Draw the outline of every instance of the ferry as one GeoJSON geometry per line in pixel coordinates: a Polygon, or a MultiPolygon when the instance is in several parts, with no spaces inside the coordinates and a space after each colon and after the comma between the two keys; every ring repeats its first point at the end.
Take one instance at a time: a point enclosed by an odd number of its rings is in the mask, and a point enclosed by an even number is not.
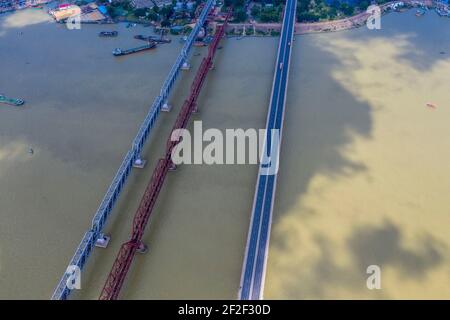
{"type": "Polygon", "coordinates": [[[3,103],[15,106],[20,106],[24,104],[25,102],[24,100],[20,99],[7,98],[6,96],[2,95],[0,95],[0,103],[3,103]]]}

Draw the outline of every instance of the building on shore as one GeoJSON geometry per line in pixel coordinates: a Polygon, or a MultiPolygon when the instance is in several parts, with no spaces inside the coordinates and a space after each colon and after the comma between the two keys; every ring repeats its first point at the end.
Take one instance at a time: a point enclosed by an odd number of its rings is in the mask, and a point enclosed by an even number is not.
{"type": "Polygon", "coordinates": [[[172,0],[153,0],[154,4],[160,8],[167,6],[172,5],[172,0]]]}
{"type": "Polygon", "coordinates": [[[79,7],[80,6],[66,4],[64,5],[60,5],[57,9],[49,11],[49,14],[58,22],[64,21],[69,18],[79,16],[81,23],[96,23],[108,20],[108,17],[105,9],[101,5],[100,7],[93,2],[79,7]]]}
{"type": "Polygon", "coordinates": [[[45,4],[52,1],[53,0],[0,0],[0,13],[15,10],[22,9],[34,6],[45,4]]]}
{"type": "Polygon", "coordinates": [[[137,9],[147,8],[151,9],[156,6],[160,8],[170,5],[172,5],[172,0],[132,0],[130,1],[132,8],[137,9]]]}
{"type": "Polygon", "coordinates": [[[133,8],[138,9],[146,8],[150,8],[150,9],[154,7],[155,5],[153,1],[154,0],[131,0],[131,4],[133,8]]]}

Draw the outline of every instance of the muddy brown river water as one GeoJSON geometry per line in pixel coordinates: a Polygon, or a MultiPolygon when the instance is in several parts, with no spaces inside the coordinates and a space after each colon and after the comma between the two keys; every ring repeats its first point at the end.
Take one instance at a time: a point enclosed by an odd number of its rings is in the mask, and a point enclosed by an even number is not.
{"type": "MultiPolygon", "coordinates": [[[[382,30],[371,31],[364,28],[338,33],[298,36],[294,44],[278,184],[264,296],[272,299],[335,298],[450,298],[450,232],[450,89],[450,21],[429,12],[419,19],[411,12],[382,16],[382,30]],[[366,289],[366,267],[375,264],[382,270],[382,290],[366,289]],[[434,111],[425,105],[430,102],[438,106],[434,111]]],[[[131,36],[151,30],[139,26],[127,29],[124,25],[103,27],[90,25],[74,31],[53,23],[41,10],[27,10],[0,16],[0,94],[27,100],[21,109],[0,104],[0,298],[49,298],[94,214],[108,186],[182,45],[176,39],[151,51],[120,58],[112,57],[114,47],[130,47],[142,43],[131,36]],[[119,29],[119,38],[100,39],[98,31],[119,29]]],[[[120,297],[127,299],[237,298],[237,294],[257,172],[256,165],[184,165],[168,176],[144,238],[150,253],[137,256],[120,297]]],[[[192,118],[203,121],[204,128],[262,128],[265,123],[277,46],[277,38],[224,39],[199,100],[200,113],[192,118]]],[[[95,249],[82,278],[82,289],[72,297],[96,300],[121,244],[129,238],[131,221],[157,159],[162,155],[165,143],[205,49],[195,47],[191,71],[183,73],[171,99],[174,111],[162,114],[143,154],[149,161],[145,169],[134,171],[105,230],[113,236],[108,249],[95,249]]]]}

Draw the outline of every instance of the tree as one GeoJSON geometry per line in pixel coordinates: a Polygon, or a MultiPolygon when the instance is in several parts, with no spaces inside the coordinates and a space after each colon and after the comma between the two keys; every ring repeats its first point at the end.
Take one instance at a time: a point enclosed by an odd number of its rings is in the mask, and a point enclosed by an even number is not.
{"type": "Polygon", "coordinates": [[[247,19],[247,15],[245,11],[241,8],[239,8],[235,10],[234,15],[234,21],[237,22],[243,22],[247,19]]]}
{"type": "Polygon", "coordinates": [[[152,21],[158,21],[159,16],[158,15],[158,14],[153,11],[155,10],[150,10],[148,13],[148,19],[152,21]]]}
{"type": "Polygon", "coordinates": [[[174,10],[173,11],[173,6],[169,5],[168,6],[164,6],[160,11],[160,14],[167,18],[168,19],[173,14],[174,10]]]}
{"type": "Polygon", "coordinates": [[[349,16],[353,14],[354,12],[354,7],[344,2],[342,4],[341,2],[339,9],[347,16],[349,16]]]}
{"type": "Polygon", "coordinates": [[[147,9],[145,8],[141,8],[134,10],[134,15],[137,17],[145,17],[147,12],[147,9]]]}
{"type": "Polygon", "coordinates": [[[224,3],[226,7],[233,6],[236,8],[238,7],[242,7],[244,5],[245,1],[246,0],[225,0],[224,3]]]}
{"type": "Polygon", "coordinates": [[[263,8],[261,11],[260,16],[260,20],[263,22],[279,22],[280,15],[279,14],[278,10],[275,8],[263,8]]]}
{"type": "Polygon", "coordinates": [[[110,6],[108,6],[107,9],[107,11],[110,17],[113,18],[117,17],[116,11],[114,7],[110,6]]]}
{"type": "Polygon", "coordinates": [[[168,20],[163,20],[161,23],[161,27],[170,27],[171,25],[170,21],[168,20]]]}
{"type": "Polygon", "coordinates": [[[256,5],[252,7],[251,11],[251,15],[256,18],[259,17],[259,16],[261,12],[261,10],[259,6],[256,5]]]}
{"type": "Polygon", "coordinates": [[[367,9],[370,4],[370,2],[366,0],[364,0],[360,2],[358,6],[359,6],[359,8],[365,11],[367,9]]]}

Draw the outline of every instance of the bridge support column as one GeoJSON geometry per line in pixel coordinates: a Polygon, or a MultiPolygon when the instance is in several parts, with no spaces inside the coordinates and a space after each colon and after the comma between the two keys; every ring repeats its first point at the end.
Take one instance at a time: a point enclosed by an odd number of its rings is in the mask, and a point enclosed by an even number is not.
{"type": "Polygon", "coordinates": [[[197,114],[199,112],[197,104],[195,103],[193,107],[192,113],[195,114],[197,114]]]}
{"type": "Polygon", "coordinates": [[[186,62],[186,61],[182,64],[181,69],[186,71],[189,70],[190,70],[191,66],[188,62],[186,62]]]}
{"type": "Polygon", "coordinates": [[[172,106],[166,101],[163,105],[161,109],[161,111],[168,112],[170,112],[172,108],[172,106]]]}
{"type": "Polygon", "coordinates": [[[146,245],[142,242],[141,242],[138,247],[136,251],[139,253],[143,254],[148,252],[148,246],[146,245]]]}
{"type": "Polygon", "coordinates": [[[174,171],[178,168],[177,167],[172,161],[169,167],[169,171],[174,171]]]}
{"type": "Polygon", "coordinates": [[[144,168],[147,161],[147,160],[142,159],[140,156],[134,161],[133,166],[133,167],[137,168],[142,169],[144,168]]]}
{"type": "Polygon", "coordinates": [[[96,247],[105,248],[107,247],[111,238],[111,237],[102,233],[101,233],[95,243],[95,245],[96,247]]]}

